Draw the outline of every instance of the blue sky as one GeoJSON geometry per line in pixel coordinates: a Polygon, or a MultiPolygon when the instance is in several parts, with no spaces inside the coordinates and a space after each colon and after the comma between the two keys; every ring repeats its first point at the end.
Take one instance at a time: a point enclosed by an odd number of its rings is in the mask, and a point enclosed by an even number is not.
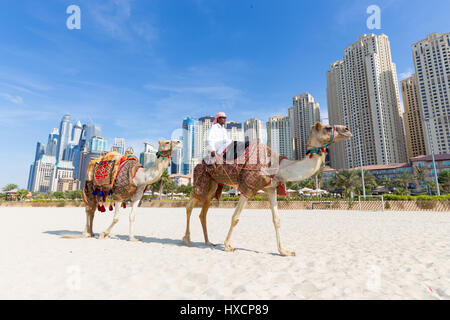
{"type": "Polygon", "coordinates": [[[273,114],[286,114],[294,95],[309,91],[321,105],[321,114],[327,117],[326,72],[331,63],[342,58],[345,47],[355,42],[362,33],[386,33],[390,40],[393,60],[396,64],[399,80],[412,73],[414,68],[411,56],[411,44],[424,38],[431,32],[450,32],[450,1],[366,1],[234,0],[48,0],[1,0],[0,6],[0,133],[3,139],[0,151],[0,187],[12,182],[26,188],[29,166],[33,159],[37,140],[45,142],[51,129],[58,126],[63,115],[68,112],[75,121],[98,123],[109,143],[115,137],[124,137],[137,153],[142,151],[144,141],[155,142],[161,138],[168,138],[187,115],[197,117],[226,111],[230,120],[242,121],[254,116],[265,122],[273,114]],[[381,7],[381,30],[368,30],[366,8],[373,3],[381,7]],[[66,8],[73,3],[81,8],[81,30],[68,30],[66,8]]]}

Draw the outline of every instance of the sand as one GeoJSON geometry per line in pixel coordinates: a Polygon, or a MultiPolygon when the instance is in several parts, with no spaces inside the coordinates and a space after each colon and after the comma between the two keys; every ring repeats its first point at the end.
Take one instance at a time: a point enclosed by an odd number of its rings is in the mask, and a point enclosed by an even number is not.
{"type": "MultiPolygon", "coordinates": [[[[191,247],[184,246],[181,241],[185,228],[185,213],[183,208],[138,208],[135,233],[141,242],[128,242],[129,208],[124,210],[109,239],[61,239],[62,234],[80,234],[84,226],[85,216],[83,208],[16,208],[0,208],[0,299],[446,299],[450,299],[450,212],[354,212],[318,210],[314,211],[281,211],[281,235],[285,248],[296,252],[296,257],[282,257],[278,255],[274,228],[269,210],[244,210],[239,223],[234,232],[231,243],[237,250],[231,253],[223,251],[223,243],[230,225],[232,209],[211,209],[208,218],[210,241],[219,244],[215,247],[205,247],[197,208],[192,216],[191,247]]],[[[112,213],[96,214],[94,229],[97,237],[112,221],[112,213]]]]}

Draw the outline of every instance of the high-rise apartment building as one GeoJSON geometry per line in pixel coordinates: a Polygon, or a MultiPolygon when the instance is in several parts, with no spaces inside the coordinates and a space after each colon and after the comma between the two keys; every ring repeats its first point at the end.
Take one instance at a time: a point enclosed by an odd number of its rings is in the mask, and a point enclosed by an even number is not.
{"type": "Polygon", "coordinates": [[[200,153],[200,143],[199,126],[199,122],[197,119],[190,117],[186,117],[183,121],[182,125],[183,135],[182,170],[182,174],[192,174],[195,164],[201,156],[200,153]]]}
{"type": "Polygon", "coordinates": [[[205,156],[207,152],[206,147],[206,141],[209,129],[210,129],[213,123],[214,119],[214,117],[210,116],[206,116],[204,117],[200,117],[198,120],[199,127],[198,130],[198,141],[199,145],[197,155],[197,157],[203,157],[205,156]]]}
{"type": "Polygon", "coordinates": [[[57,149],[59,137],[59,130],[56,128],[55,127],[49,135],[47,144],[45,154],[51,156],[56,156],[57,149]]]}
{"type": "Polygon", "coordinates": [[[52,178],[54,170],[56,163],[56,158],[52,156],[43,155],[41,158],[34,163],[33,182],[29,191],[36,192],[46,192],[51,191],[52,183],[52,178]]]}
{"type": "Polygon", "coordinates": [[[401,86],[404,109],[403,119],[404,118],[405,129],[408,158],[411,158],[426,154],[423,130],[423,119],[420,104],[420,99],[418,85],[416,75],[412,75],[412,76],[401,81],[401,86]]]}
{"type": "Polygon", "coordinates": [[[320,104],[314,100],[313,96],[308,93],[303,93],[293,97],[293,106],[288,109],[290,124],[290,129],[292,141],[292,157],[296,160],[304,158],[307,150],[307,143],[312,125],[316,122],[320,121],[320,104]]]}
{"type": "Polygon", "coordinates": [[[230,121],[226,122],[225,127],[227,131],[228,138],[232,141],[238,141],[243,142],[244,140],[244,134],[242,126],[242,123],[233,121],[230,121]]]}
{"type": "Polygon", "coordinates": [[[118,151],[117,152],[123,155],[125,154],[125,139],[123,138],[114,138],[114,142],[113,147],[114,148],[118,151]]]}
{"type": "Polygon", "coordinates": [[[152,167],[156,160],[156,154],[157,150],[154,147],[154,146],[149,143],[144,142],[144,151],[140,153],[140,163],[142,164],[144,168],[148,168],[152,167]]]}
{"type": "Polygon", "coordinates": [[[258,119],[254,118],[245,121],[244,124],[244,137],[246,142],[264,142],[263,139],[263,134],[262,121],[258,119]]]}
{"type": "Polygon", "coordinates": [[[336,169],[359,167],[362,159],[363,165],[368,165],[398,163],[407,161],[407,156],[401,111],[396,69],[391,57],[389,40],[386,35],[364,34],[354,43],[345,48],[343,60],[331,64],[330,69],[327,73],[327,95],[329,119],[330,124],[340,124],[348,126],[353,134],[353,138],[341,143],[333,144],[330,148],[331,165],[336,169]]]}
{"type": "Polygon", "coordinates": [[[107,143],[106,139],[102,137],[95,136],[91,138],[89,144],[89,151],[92,152],[106,152],[107,150],[107,143]]]}
{"type": "Polygon", "coordinates": [[[412,45],[412,53],[419,90],[421,102],[421,107],[423,119],[423,129],[426,153],[431,155],[431,147],[435,154],[441,154],[450,153],[450,105],[449,101],[450,95],[450,33],[432,33],[427,36],[427,38],[417,42],[412,45]]]}
{"type": "Polygon", "coordinates": [[[289,117],[285,116],[272,116],[266,124],[267,134],[267,145],[273,150],[289,159],[293,159],[293,154],[292,141],[291,134],[290,121],[289,117]]]}
{"type": "Polygon", "coordinates": [[[67,115],[64,115],[60,124],[59,132],[59,136],[56,155],[56,161],[65,160],[64,157],[64,153],[68,144],[71,142],[72,138],[72,130],[73,126],[70,115],[66,114],[67,115]]]}

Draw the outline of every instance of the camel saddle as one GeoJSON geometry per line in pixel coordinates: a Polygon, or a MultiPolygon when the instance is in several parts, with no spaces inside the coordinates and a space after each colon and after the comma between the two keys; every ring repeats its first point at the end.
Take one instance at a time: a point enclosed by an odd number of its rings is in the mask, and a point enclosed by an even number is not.
{"type": "MultiPolygon", "coordinates": [[[[193,196],[202,202],[211,200],[206,198],[212,181],[219,185],[215,195],[218,200],[224,185],[229,185],[237,187],[241,194],[250,199],[254,197],[259,190],[263,189],[270,184],[273,178],[278,171],[280,162],[287,157],[279,155],[263,143],[256,142],[249,145],[242,154],[232,161],[222,159],[222,157],[208,158],[194,168],[194,185],[193,196]]],[[[286,196],[285,188],[280,184],[276,190],[279,195],[286,196]]],[[[232,143],[224,152],[234,152],[228,149],[234,147],[232,143]]]]}
{"type": "MultiPolygon", "coordinates": [[[[136,167],[136,171],[134,173],[133,178],[139,167],[142,167],[135,156],[130,154],[122,155],[117,152],[113,151],[93,160],[89,164],[87,174],[86,181],[92,181],[95,195],[98,192],[100,196],[107,195],[105,194],[111,195],[113,191],[118,175],[128,162],[131,162],[132,167],[136,167]]],[[[127,169],[129,165],[126,165],[127,169]]]]}

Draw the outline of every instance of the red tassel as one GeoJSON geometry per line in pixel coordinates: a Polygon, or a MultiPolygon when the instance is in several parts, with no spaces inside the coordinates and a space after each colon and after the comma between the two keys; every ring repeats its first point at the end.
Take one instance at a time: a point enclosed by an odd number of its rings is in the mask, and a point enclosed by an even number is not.
{"type": "Polygon", "coordinates": [[[113,211],[113,207],[110,203],[109,210],[109,211],[113,211]]]}
{"type": "Polygon", "coordinates": [[[97,207],[98,211],[102,212],[101,211],[101,207],[99,203],[97,207]]]}
{"type": "Polygon", "coordinates": [[[309,156],[309,158],[312,158],[313,157],[313,153],[312,152],[309,156]]]}
{"type": "Polygon", "coordinates": [[[325,148],[323,146],[322,148],[322,152],[325,152],[325,148]]]}
{"type": "Polygon", "coordinates": [[[122,206],[125,210],[126,206],[126,203],[124,202],[123,201],[122,206]]]}

